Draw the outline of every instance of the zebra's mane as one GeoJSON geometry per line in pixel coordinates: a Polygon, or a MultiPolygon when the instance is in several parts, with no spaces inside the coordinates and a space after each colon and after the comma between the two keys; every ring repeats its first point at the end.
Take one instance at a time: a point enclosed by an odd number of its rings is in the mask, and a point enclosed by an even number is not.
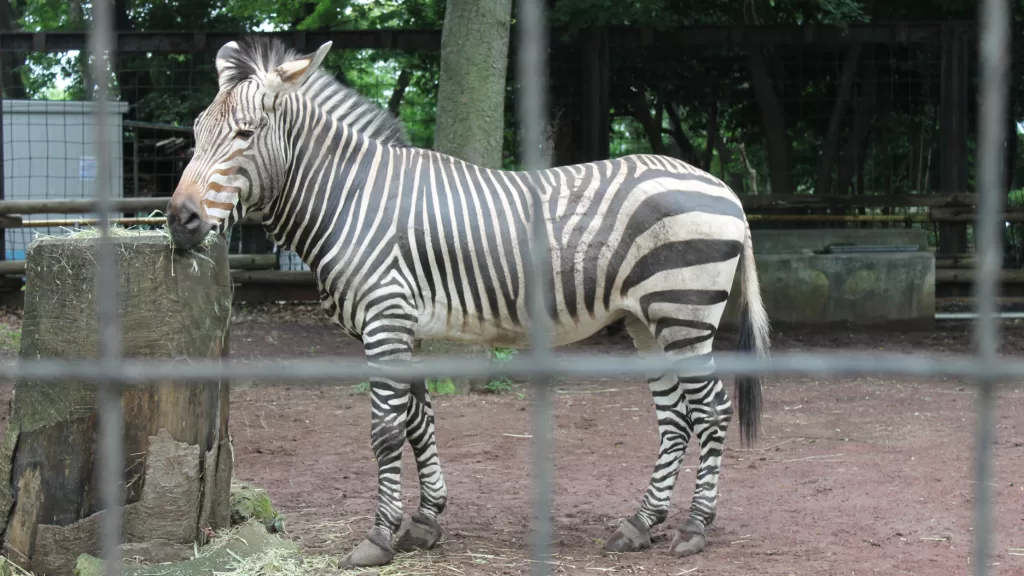
{"type": "MultiPolygon", "coordinates": [[[[398,117],[340,81],[321,67],[304,85],[302,92],[335,119],[368,137],[394,146],[411,146],[404,125],[398,117]]],[[[238,41],[238,49],[230,52],[227,58],[222,84],[225,89],[231,89],[247,79],[264,75],[284,63],[304,55],[273,37],[247,36],[238,41]]]]}

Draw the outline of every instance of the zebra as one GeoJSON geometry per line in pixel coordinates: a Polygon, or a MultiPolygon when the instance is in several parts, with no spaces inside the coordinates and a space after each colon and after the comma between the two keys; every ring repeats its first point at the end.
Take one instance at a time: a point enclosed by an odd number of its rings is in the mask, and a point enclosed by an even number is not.
{"type": "MultiPolygon", "coordinates": [[[[368,365],[413,361],[414,341],[444,339],[523,349],[529,347],[529,316],[526,301],[526,270],[532,241],[551,245],[551,271],[546,286],[555,347],[579,341],[622,319],[639,355],[692,359],[703,367],[698,374],[647,374],[654,402],[661,447],[646,491],[633,515],[621,521],[601,548],[616,553],[649,549],[651,528],[667,520],[670,499],[691,434],[699,440],[699,466],[689,514],[677,527],[669,549],[677,558],[701,552],[707,545],[706,529],[716,518],[722,450],[735,405],[715,372],[712,345],[738,270],[742,281],[739,350],[768,357],[769,321],[761,298],[749,224],[739,198],[720,179],[675,158],[645,154],[535,171],[489,170],[437,152],[410,145],[399,119],[320,68],[332,43],[304,55],[276,40],[246,38],[224,44],[214,59],[220,91],[194,121],[196,148],[169,202],[166,225],[177,248],[192,249],[212,234],[224,234],[249,211],[261,210],[263,224],[279,248],[294,250],[313,272],[324,314],[344,332],[362,342],[368,365]],[[531,239],[531,206],[543,201],[546,238],[531,239]]],[[[375,378],[370,381],[371,447],[378,469],[376,515],[364,539],[339,561],[343,566],[377,566],[391,563],[396,553],[434,548],[443,534],[437,519],[446,507],[447,491],[435,439],[434,411],[424,382],[375,378]],[[415,455],[420,491],[417,511],[404,518],[401,495],[402,451],[407,439],[415,455]]],[[[762,378],[737,376],[735,411],[744,443],[756,441],[762,410],[762,378]]]]}

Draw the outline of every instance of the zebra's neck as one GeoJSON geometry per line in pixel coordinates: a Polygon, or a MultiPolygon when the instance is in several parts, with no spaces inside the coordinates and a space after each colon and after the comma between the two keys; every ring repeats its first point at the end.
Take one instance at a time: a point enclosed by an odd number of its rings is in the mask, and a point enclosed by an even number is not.
{"type": "Polygon", "coordinates": [[[289,125],[282,126],[282,135],[287,141],[281,171],[285,175],[282,186],[264,208],[264,224],[279,247],[292,250],[315,272],[328,260],[340,258],[339,248],[346,237],[354,234],[353,220],[360,214],[371,214],[384,210],[386,202],[384,168],[391,165],[383,160],[389,153],[389,146],[365,136],[338,121],[334,115],[307,100],[298,100],[289,116],[289,125]]]}

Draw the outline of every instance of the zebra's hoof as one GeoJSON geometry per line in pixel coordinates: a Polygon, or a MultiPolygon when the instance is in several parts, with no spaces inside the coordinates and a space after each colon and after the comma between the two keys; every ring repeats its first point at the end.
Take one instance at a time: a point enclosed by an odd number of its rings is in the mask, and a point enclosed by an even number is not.
{"type": "Polygon", "coordinates": [[[672,554],[677,557],[684,557],[696,554],[704,550],[707,544],[707,539],[703,528],[698,525],[693,519],[686,519],[677,529],[671,545],[672,554]]]}
{"type": "Polygon", "coordinates": [[[424,550],[433,548],[439,541],[442,535],[441,526],[434,520],[418,512],[405,519],[399,531],[395,550],[400,553],[411,552],[417,550],[424,550]]]}
{"type": "Polygon", "coordinates": [[[649,530],[633,517],[632,517],[621,523],[609,539],[604,543],[603,550],[607,552],[619,553],[640,551],[651,547],[651,543],[649,530]]]}
{"type": "Polygon", "coordinates": [[[380,566],[388,564],[393,560],[395,553],[391,548],[387,539],[379,529],[375,527],[369,531],[366,538],[354,549],[347,554],[339,563],[339,567],[363,567],[380,566]]]}

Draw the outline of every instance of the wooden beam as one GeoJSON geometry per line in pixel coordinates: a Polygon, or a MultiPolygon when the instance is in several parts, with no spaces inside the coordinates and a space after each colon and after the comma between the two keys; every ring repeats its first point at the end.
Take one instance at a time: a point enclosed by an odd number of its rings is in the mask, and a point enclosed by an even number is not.
{"type": "Polygon", "coordinates": [[[866,207],[934,207],[957,206],[976,206],[978,195],[971,193],[958,193],[954,194],[902,195],[840,195],[836,196],[824,195],[739,195],[740,200],[746,210],[761,208],[813,208],[866,207]]]}
{"type": "MultiPolygon", "coordinates": [[[[96,209],[95,200],[62,199],[58,200],[0,200],[0,215],[50,214],[69,213],[94,213],[96,209]]],[[[170,197],[149,197],[145,198],[121,198],[113,200],[115,212],[135,212],[159,210],[166,210],[170,197]]]]}
{"type": "MultiPolygon", "coordinates": [[[[662,30],[630,26],[610,26],[608,39],[611,47],[646,45],[668,48],[690,46],[751,46],[800,45],[835,46],[853,44],[940,44],[943,23],[916,22],[838,26],[825,25],[733,26],[696,26],[662,30]]],[[[436,51],[440,49],[441,29],[374,29],[370,30],[295,31],[276,32],[122,31],[115,33],[116,52],[133,53],[213,53],[226,43],[245,35],[278,37],[290,45],[309,48],[331,41],[335,50],[374,49],[391,49],[407,51],[436,51]]],[[[88,49],[87,34],[82,32],[0,32],[0,52],[63,52],[88,49]]],[[[557,44],[571,35],[569,30],[551,29],[552,44],[557,44]]],[[[976,35],[976,22],[954,22],[944,24],[962,24],[968,35],[976,35]]],[[[1019,34],[1024,27],[1018,22],[1014,27],[1014,33],[1019,34]]],[[[512,32],[510,41],[514,42],[516,33],[512,32]]]]}
{"type": "MultiPolygon", "coordinates": [[[[294,32],[273,32],[251,33],[252,36],[278,37],[290,45],[318,46],[328,41],[333,42],[333,50],[368,49],[391,49],[409,51],[436,50],[440,48],[441,29],[377,29],[369,30],[305,31],[303,40],[299,40],[294,32]]],[[[115,50],[120,53],[214,53],[225,44],[250,33],[225,32],[167,31],[120,31],[115,34],[115,50]]],[[[0,51],[25,53],[30,52],[65,52],[75,50],[87,50],[87,34],[80,32],[0,32],[0,51]]]]}
{"type": "MultiPolygon", "coordinates": [[[[976,276],[976,269],[960,269],[936,268],[935,273],[935,283],[960,284],[974,284],[976,276]]],[[[1024,283],[1024,269],[1000,269],[998,278],[1001,283],[1012,283],[1017,284],[1024,283]]]]}
{"type": "Polygon", "coordinates": [[[233,281],[237,284],[311,285],[314,285],[314,278],[312,272],[303,270],[303,271],[262,270],[256,271],[240,271],[232,270],[231,275],[233,281]]]}

